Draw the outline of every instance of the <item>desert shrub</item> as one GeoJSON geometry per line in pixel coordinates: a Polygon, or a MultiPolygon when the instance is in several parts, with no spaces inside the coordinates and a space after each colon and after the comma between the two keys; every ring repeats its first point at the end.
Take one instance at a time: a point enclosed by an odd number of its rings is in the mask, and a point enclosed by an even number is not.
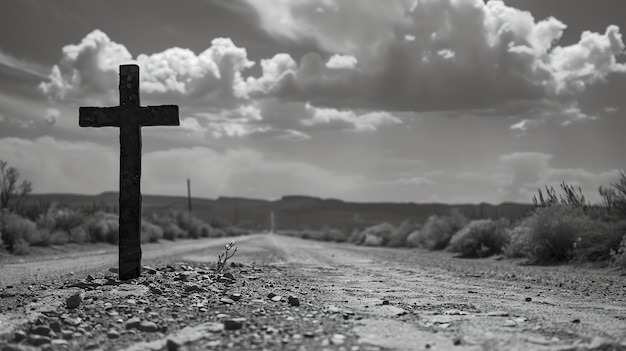
{"type": "Polygon", "coordinates": [[[407,239],[411,234],[417,230],[419,226],[408,221],[404,221],[390,233],[389,238],[387,242],[387,246],[392,247],[403,247],[407,246],[407,239]]]}
{"type": "Polygon", "coordinates": [[[14,241],[11,252],[14,254],[19,255],[25,255],[30,253],[30,245],[24,238],[20,237],[14,241]]]}
{"type": "Polygon", "coordinates": [[[348,238],[348,242],[356,244],[358,244],[360,240],[360,234],[362,230],[361,230],[357,228],[353,228],[349,237],[348,238]]]}
{"type": "Polygon", "coordinates": [[[367,228],[360,233],[356,244],[370,246],[385,246],[391,236],[391,233],[395,230],[394,226],[388,223],[383,223],[377,225],[371,226],[367,228]]]}
{"type": "Polygon", "coordinates": [[[84,228],[88,237],[88,241],[93,242],[107,242],[113,244],[119,244],[119,217],[115,214],[100,212],[96,213],[90,217],[84,225],[84,228]]]}
{"type": "Polygon", "coordinates": [[[205,235],[209,236],[211,227],[196,217],[187,213],[180,211],[174,211],[171,215],[176,218],[176,222],[179,227],[184,230],[188,233],[188,237],[196,239],[202,237],[205,235]]]}
{"type": "Polygon", "coordinates": [[[449,250],[453,252],[459,253],[464,257],[485,257],[501,253],[503,246],[508,242],[508,236],[506,232],[508,223],[504,220],[495,221],[490,219],[473,220],[456,233],[450,240],[449,250]]]}
{"type": "Polygon", "coordinates": [[[585,242],[594,230],[598,229],[598,223],[585,215],[582,208],[575,208],[563,205],[555,205],[547,207],[538,208],[527,221],[528,231],[526,232],[527,238],[518,238],[519,241],[527,243],[525,247],[521,248],[524,256],[529,258],[536,263],[551,263],[566,262],[573,258],[575,243],[585,242]]]}
{"type": "Polygon", "coordinates": [[[80,227],[85,221],[86,216],[79,211],[69,208],[59,208],[56,206],[52,206],[47,209],[47,211],[41,214],[37,220],[37,226],[40,228],[44,228],[50,232],[57,231],[63,231],[69,234],[70,241],[81,242],[81,231],[75,229],[80,227]]]}
{"type": "Polygon", "coordinates": [[[617,222],[596,222],[595,228],[584,237],[579,237],[575,243],[573,253],[575,263],[592,262],[601,262],[605,264],[610,264],[612,257],[612,253],[619,251],[622,240],[626,233],[626,221],[621,221],[617,222]]]}
{"type": "Polygon", "coordinates": [[[164,239],[170,240],[173,241],[179,238],[183,238],[186,236],[186,232],[179,227],[176,223],[168,223],[162,226],[164,239]]]}
{"type": "Polygon", "coordinates": [[[27,240],[38,240],[41,234],[38,231],[35,223],[29,220],[3,210],[0,214],[0,229],[1,237],[9,252],[15,253],[18,248],[29,244],[27,240]]]}
{"type": "Polygon", "coordinates": [[[163,238],[163,230],[160,226],[150,223],[145,220],[141,220],[141,242],[143,243],[148,242],[153,243],[158,242],[158,240],[163,238]]]}
{"type": "Polygon", "coordinates": [[[530,233],[531,229],[529,225],[529,221],[523,221],[515,227],[507,229],[506,234],[508,237],[508,243],[503,248],[502,253],[509,258],[518,258],[527,257],[528,252],[530,252],[532,247],[531,237],[530,233]]]}
{"type": "Polygon", "coordinates": [[[623,268],[626,268],[626,235],[624,235],[621,240],[619,245],[617,249],[610,252],[611,259],[611,263],[615,266],[623,268]]]}
{"type": "Polygon", "coordinates": [[[453,235],[468,223],[468,219],[458,211],[454,210],[449,215],[439,216],[434,215],[428,218],[420,230],[414,231],[408,236],[407,240],[410,246],[424,248],[431,250],[442,250],[447,247],[453,235]]]}
{"type": "Polygon", "coordinates": [[[326,227],[323,230],[324,240],[326,241],[339,242],[343,242],[347,241],[348,237],[342,230],[336,228],[332,228],[326,227]]]}
{"type": "Polygon", "coordinates": [[[225,236],[235,236],[246,235],[249,233],[248,230],[234,226],[227,226],[223,228],[218,228],[223,230],[225,236]]]}

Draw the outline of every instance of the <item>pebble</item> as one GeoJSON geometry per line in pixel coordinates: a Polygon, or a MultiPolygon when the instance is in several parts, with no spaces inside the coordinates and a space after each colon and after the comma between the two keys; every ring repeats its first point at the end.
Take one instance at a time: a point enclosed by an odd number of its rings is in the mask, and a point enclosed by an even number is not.
{"type": "Polygon", "coordinates": [[[242,297],[241,294],[237,293],[234,293],[230,295],[229,298],[234,301],[239,301],[241,298],[242,297]]]}
{"type": "Polygon", "coordinates": [[[75,293],[66,299],[66,308],[69,309],[74,309],[80,306],[81,300],[80,294],[79,293],[75,293]]]}
{"type": "Polygon", "coordinates": [[[528,297],[526,298],[525,299],[526,302],[531,302],[532,300],[532,298],[530,297],[528,297]]]}
{"type": "Polygon", "coordinates": [[[30,334],[34,334],[42,336],[49,336],[52,330],[49,327],[45,326],[41,325],[43,326],[37,326],[33,328],[30,330],[30,334]]]}
{"type": "Polygon", "coordinates": [[[298,298],[294,296],[289,296],[288,301],[289,305],[294,306],[300,306],[300,302],[298,298]]]}
{"type": "Polygon", "coordinates": [[[149,321],[142,321],[139,326],[139,330],[146,332],[157,332],[159,329],[156,323],[149,321]]]}
{"type": "Polygon", "coordinates": [[[120,337],[119,331],[118,333],[115,329],[110,329],[107,333],[107,337],[111,339],[116,339],[120,337]]]}
{"type": "Polygon", "coordinates": [[[134,329],[139,327],[141,323],[141,321],[138,317],[134,317],[129,319],[128,319],[125,324],[125,328],[128,330],[130,329],[134,329]]]}
{"type": "Polygon", "coordinates": [[[282,297],[277,295],[277,296],[272,297],[271,300],[275,302],[278,302],[282,300],[282,297]]]}
{"type": "Polygon", "coordinates": [[[236,319],[227,319],[223,321],[224,325],[224,328],[227,330],[237,330],[242,328],[243,327],[243,323],[240,321],[236,319]]]}
{"type": "Polygon", "coordinates": [[[233,299],[227,298],[221,298],[220,301],[221,303],[226,304],[233,304],[235,301],[233,299]]]}
{"type": "Polygon", "coordinates": [[[331,337],[330,342],[334,345],[342,345],[345,341],[346,337],[344,335],[340,334],[335,334],[331,337]]]}
{"type": "Polygon", "coordinates": [[[33,345],[36,346],[40,346],[46,344],[50,344],[52,339],[46,336],[41,336],[32,334],[28,336],[28,342],[33,345]]]}

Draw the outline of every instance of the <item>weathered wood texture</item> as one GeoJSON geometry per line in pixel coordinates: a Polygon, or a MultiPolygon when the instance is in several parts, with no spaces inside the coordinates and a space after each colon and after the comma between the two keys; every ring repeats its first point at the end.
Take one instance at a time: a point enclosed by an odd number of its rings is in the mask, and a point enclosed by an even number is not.
{"type": "Polygon", "coordinates": [[[79,126],[84,127],[120,127],[120,184],[119,207],[120,211],[119,224],[119,280],[135,279],[141,275],[141,186],[141,151],[142,145],[141,126],[179,126],[178,106],[172,105],[141,107],[139,93],[139,67],[135,65],[121,65],[119,82],[120,106],[112,107],[79,107],[79,126]]]}

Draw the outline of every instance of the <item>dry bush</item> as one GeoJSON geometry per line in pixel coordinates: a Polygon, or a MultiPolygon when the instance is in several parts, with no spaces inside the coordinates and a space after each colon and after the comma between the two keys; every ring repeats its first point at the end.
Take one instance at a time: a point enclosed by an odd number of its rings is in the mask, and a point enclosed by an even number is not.
{"type": "Polygon", "coordinates": [[[160,226],[147,222],[149,221],[141,220],[141,242],[143,243],[148,242],[153,243],[158,242],[158,240],[163,238],[163,230],[160,226]]]}
{"type": "Polygon", "coordinates": [[[449,215],[441,216],[434,215],[428,218],[428,219],[421,229],[410,234],[407,239],[409,246],[424,248],[431,250],[442,250],[447,247],[453,235],[468,223],[468,219],[458,211],[453,210],[449,215]]]}
{"type": "Polygon", "coordinates": [[[508,236],[508,243],[504,246],[502,251],[505,256],[509,258],[520,258],[527,257],[528,252],[530,252],[532,247],[531,236],[530,232],[531,230],[528,220],[522,222],[513,228],[509,228],[506,233],[508,236]]]}
{"type": "Polygon", "coordinates": [[[518,233],[527,237],[511,238],[511,245],[523,244],[515,248],[507,247],[504,252],[509,255],[513,252],[519,252],[536,263],[557,263],[570,261],[574,256],[575,243],[587,242],[588,238],[598,229],[598,222],[586,216],[582,208],[574,208],[563,205],[555,205],[547,207],[539,208],[523,223],[528,229],[518,233]]]}
{"type": "Polygon", "coordinates": [[[105,242],[113,244],[119,244],[119,217],[114,214],[101,212],[97,212],[85,222],[84,227],[90,242],[105,242]]]}
{"type": "Polygon", "coordinates": [[[391,232],[389,238],[387,242],[387,246],[392,247],[404,247],[408,246],[407,239],[411,234],[418,230],[420,226],[416,224],[412,223],[408,221],[404,221],[397,227],[391,232]]]}
{"type": "Polygon", "coordinates": [[[177,239],[186,237],[186,232],[182,229],[175,223],[168,223],[162,226],[164,239],[165,239],[173,241],[177,239]]]}
{"type": "Polygon", "coordinates": [[[388,223],[383,223],[377,225],[371,226],[367,228],[360,233],[358,238],[355,243],[359,245],[374,246],[385,246],[395,228],[394,226],[388,223]]]}
{"type": "Polygon", "coordinates": [[[6,246],[8,251],[14,253],[18,254],[17,251],[22,249],[22,255],[26,249],[23,249],[29,245],[28,239],[38,241],[41,235],[38,231],[35,223],[29,220],[8,212],[9,211],[0,211],[0,230],[2,241],[6,246]]]}
{"type": "Polygon", "coordinates": [[[618,267],[626,269],[626,235],[624,235],[617,249],[610,252],[611,260],[611,264],[618,267]]]}
{"type": "Polygon", "coordinates": [[[626,234],[626,220],[617,222],[596,222],[595,228],[586,236],[579,238],[575,244],[575,248],[573,252],[574,257],[573,260],[576,263],[593,262],[597,263],[599,262],[606,265],[610,264],[613,257],[612,253],[619,252],[623,238],[626,234]]]}
{"type": "Polygon", "coordinates": [[[508,236],[506,231],[508,224],[506,220],[500,220],[496,221],[489,219],[475,220],[469,223],[463,228],[453,235],[450,241],[449,250],[453,252],[459,253],[464,257],[487,257],[492,255],[501,253],[503,246],[508,242],[508,236]]]}

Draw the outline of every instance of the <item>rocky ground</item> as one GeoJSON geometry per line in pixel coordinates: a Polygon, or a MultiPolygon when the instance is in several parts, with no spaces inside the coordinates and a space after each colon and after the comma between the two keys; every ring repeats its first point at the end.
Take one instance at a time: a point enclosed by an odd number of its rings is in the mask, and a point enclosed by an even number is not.
{"type": "MultiPolygon", "coordinates": [[[[214,262],[222,246],[180,256],[179,260],[145,267],[142,277],[133,281],[119,282],[114,271],[105,268],[77,274],[68,278],[0,285],[0,350],[228,350],[606,350],[626,350],[626,278],[621,271],[570,267],[531,267],[498,259],[461,260],[444,253],[359,247],[328,243],[319,243],[270,235],[259,235],[241,243],[233,265],[222,274],[216,274],[214,262]]],[[[11,271],[9,263],[0,272],[11,271]]]]}

